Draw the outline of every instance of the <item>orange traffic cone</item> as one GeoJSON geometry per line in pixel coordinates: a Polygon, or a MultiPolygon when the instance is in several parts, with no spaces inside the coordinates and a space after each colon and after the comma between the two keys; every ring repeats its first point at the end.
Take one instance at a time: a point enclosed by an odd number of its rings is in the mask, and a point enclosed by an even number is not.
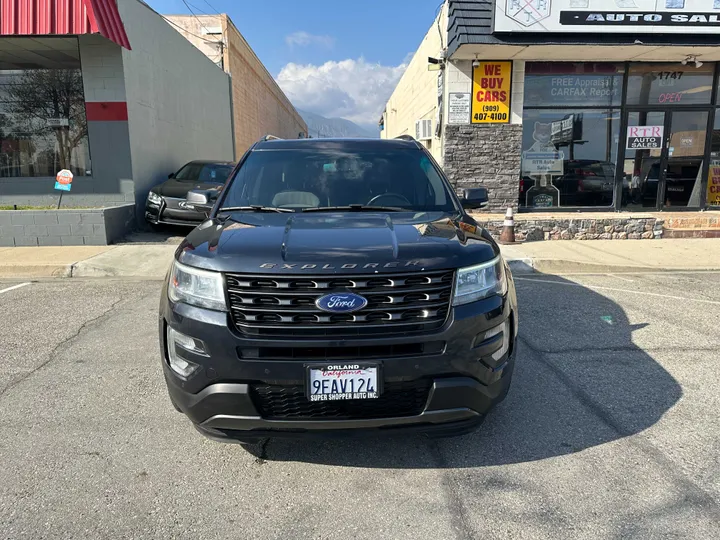
{"type": "Polygon", "coordinates": [[[514,223],[513,212],[512,208],[508,208],[505,217],[503,229],[500,238],[500,243],[505,244],[510,244],[515,243],[515,238],[514,223]]]}

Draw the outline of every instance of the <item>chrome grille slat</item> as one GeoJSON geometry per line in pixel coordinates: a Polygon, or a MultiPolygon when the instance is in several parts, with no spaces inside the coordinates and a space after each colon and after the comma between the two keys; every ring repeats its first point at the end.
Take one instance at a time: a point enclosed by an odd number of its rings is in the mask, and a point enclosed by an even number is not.
{"type": "MultiPolygon", "coordinates": [[[[401,305],[395,304],[390,304],[372,307],[367,307],[362,310],[362,313],[384,312],[389,312],[401,310],[440,308],[445,306],[448,302],[434,302],[432,303],[410,303],[401,305]]],[[[257,312],[278,313],[278,306],[270,305],[265,306],[261,305],[240,305],[234,304],[231,309],[243,312],[257,312]]],[[[303,306],[298,308],[294,307],[291,309],[283,310],[283,313],[303,314],[306,313],[318,313],[319,310],[313,305],[311,306],[303,306]]]]}
{"type": "Polygon", "coordinates": [[[239,331],[247,334],[262,335],[289,336],[306,329],[334,336],[360,336],[385,335],[394,328],[399,332],[425,331],[442,326],[448,316],[454,280],[454,270],[414,273],[347,275],[246,275],[226,274],[225,276],[232,320],[239,331]],[[328,293],[350,291],[363,296],[369,301],[365,308],[353,313],[327,313],[316,307],[315,300],[328,293]]]}

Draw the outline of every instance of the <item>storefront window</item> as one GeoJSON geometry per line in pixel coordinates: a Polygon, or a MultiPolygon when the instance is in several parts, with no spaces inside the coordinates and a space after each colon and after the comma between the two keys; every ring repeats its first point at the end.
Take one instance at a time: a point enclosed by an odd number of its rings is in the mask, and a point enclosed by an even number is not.
{"type": "Polygon", "coordinates": [[[709,165],[708,180],[706,196],[707,205],[712,206],[720,207],[720,110],[716,110],[714,124],[711,136],[711,152],[709,165]]]}
{"type": "Polygon", "coordinates": [[[12,48],[0,55],[0,177],[24,177],[55,176],[60,169],[69,169],[77,176],[90,175],[90,162],[82,78],[77,40],[73,38],[25,38],[13,40],[12,48]]]}
{"type": "Polygon", "coordinates": [[[546,62],[527,62],[526,67],[524,107],[570,106],[575,105],[586,107],[596,106],[603,107],[617,106],[621,105],[624,68],[624,64],[600,63],[568,63],[546,62]]]}
{"type": "Polygon", "coordinates": [[[575,109],[527,110],[523,112],[523,144],[522,176],[520,186],[520,206],[528,207],[581,206],[609,206],[613,204],[614,185],[620,121],[620,110],[575,109]]]}
{"type": "Polygon", "coordinates": [[[678,105],[709,104],[711,100],[713,81],[714,64],[706,63],[697,68],[693,62],[685,66],[679,63],[662,64],[645,63],[630,65],[627,94],[627,105],[678,105]]]}

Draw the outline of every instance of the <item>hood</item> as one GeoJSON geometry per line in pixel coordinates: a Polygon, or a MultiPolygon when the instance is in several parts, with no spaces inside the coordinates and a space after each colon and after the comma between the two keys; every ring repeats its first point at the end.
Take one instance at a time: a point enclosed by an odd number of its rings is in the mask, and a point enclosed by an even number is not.
{"type": "Polygon", "coordinates": [[[152,191],[162,196],[182,199],[186,198],[187,192],[196,189],[202,190],[215,189],[224,184],[224,182],[203,182],[183,181],[174,179],[170,179],[152,189],[152,191]]]}
{"type": "Polygon", "coordinates": [[[181,263],[212,270],[242,273],[295,273],[320,274],[324,273],[397,272],[412,270],[458,268],[488,261],[499,255],[499,249],[488,233],[467,216],[457,219],[438,213],[406,213],[260,214],[235,213],[231,218],[222,220],[207,220],[192,232],[179,247],[176,256],[181,263]]]}

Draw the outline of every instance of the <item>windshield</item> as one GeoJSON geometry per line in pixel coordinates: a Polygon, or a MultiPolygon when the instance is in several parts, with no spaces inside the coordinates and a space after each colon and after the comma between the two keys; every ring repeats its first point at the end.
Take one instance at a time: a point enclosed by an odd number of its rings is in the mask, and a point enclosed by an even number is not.
{"type": "Polygon", "coordinates": [[[455,207],[441,176],[426,155],[415,149],[394,149],[388,151],[336,150],[262,150],[252,152],[229,187],[222,207],[244,207],[253,205],[291,209],[297,211],[315,208],[346,207],[350,205],[374,206],[413,211],[454,211],[455,207]]]}
{"type": "Polygon", "coordinates": [[[188,163],[175,175],[175,179],[190,182],[213,182],[224,183],[233,169],[233,165],[227,164],[199,163],[188,163]]]}

